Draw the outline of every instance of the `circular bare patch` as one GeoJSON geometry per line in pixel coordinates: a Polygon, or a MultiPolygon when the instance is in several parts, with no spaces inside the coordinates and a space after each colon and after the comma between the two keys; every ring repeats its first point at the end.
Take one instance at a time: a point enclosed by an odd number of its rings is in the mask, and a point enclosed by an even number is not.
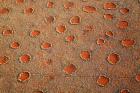
{"type": "Polygon", "coordinates": [[[64,68],[63,71],[68,74],[71,74],[76,71],[76,69],[75,65],[71,64],[70,64],[64,68]]]}
{"type": "Polygon", "coordinates": [[[79,16],[74,16],[70,18],[70,24],[74,25],[78,25],[79,24],[81,20],[79,16]]]}
{"type": "Polygon", "coordinates": [[[97,39],[97,44],[99,45],[103,45],[105,43],[104,39],[97,39]]]}
{"type": "Polygon", "coordinates": [[[8,36],[14,33],[13,32],[13,31],[9,29],[5,29],[5,31],[4,29],[2,33],[3,35],[4,36],[8,36]]]}
{"type": "Polygon", "coordinates": [[[64,25],[59,25],[56,27],[56,31],[59,33],[64,33],[66,30],[66,26],[64,25]]]}
{"type": "Polygon", "coordinates": [[[24,11],[24,13],[28,15],[33,13],[34,11],[34,9],[30,7],[28,9],[27,7],[24,11]]]}
{"type": "Polygon", "coordinates": [[[99,76],[97,80],[97,83],[98,85],[103,87],[109,83],[109,78],[105,76],[99,76]]]}
{"type": "Polygon", "coordinates": [[[90,55],[89,51],[81,51],[80,56],[83,60],[89,60],[90,59],[90,55]]]}
{"type": "Polygon", "coordinates": [[[30,72],[26,71],[22,72],[18,75],[18,81],[22,82],[27,81],[30,77],[30,72]]]}
{"type": "Polygon", "coordinates": [[[6,64],[9,59],[7,56],[0,56],[0,65],[5,64],[6,64]]]}
{"type": "Polygon", "coordinates": [[[15,49],[19,48],[20,44],[17,42],[15,41],[11,43],[10,46],[11,48],[15,49]]]}
{"type": "Polygon", "coordinates": [[[134,45],[135,43],[136,42],[132,39],[125,39],[121,41],[122,46],[126,47],[130,47],[134,45]]]}
{"type": "Polygon", "coordinates": [[[116,4],[115,4],[112,2],[108,2],[104,4],[104,9],[109,9],[107,10],[116,9],[116,4]]]}
{"type": "Polygon", "coordinates": [[[130,93],[128,89],[121,89],[120,93],[130,93]]]}
{"type": "Polygon", "coordinates": [[[22,63],[27,63],[31,60],[31,56],[29,54],[25,54],[19,57],[19,61],[22,63]]]}
{"type": "Polygon", "coordinates": [[[66,2],[65,4],[64,2],[64,7],[65,9],[69,9],[73,7],[74,5],[74,3],[72,2],[66,2]]]}
{"type": "Polygon", "coordinates": [[[125,14],[129,13],[129,9],[127,8],[121,8],[120,11],[121,14],[125,14]]]}
{"type": "Polygon", "coordinates": [[[51,45],[53,44],[47,43],[49,42],[45,42],[41,44],[41,48],[44,49],[48,49],[53,46],[51,45]]]}
{"type": "Polygon", "coordinates": [[[115,53],[112,53],[108,55],[107,60],[110,64],[116,64],[120,59],[119,55],[115,53]]]}
{"type": "Polygon", "coordinates": [[[122,29],[122,30],[127,28],[128,26],[128,22],[126,21],[119,21],[118,26],[118,28],[122,29]]]}
{"type": "Polygon", "coordinates": [[[96,8],[92,6],[84,6],[83,9],[83,11],[88,13],[92,13],[96,12],[96,8]]]}
{"type": "Polygon", "coordinates": [[[72,35],[68,36],[64,39],[68,42],[70,42],[74,41],[74,36],[72,35]]]}
{"type": "Polygon", "coordinates": [[[9,9],[7,8],[0,8],[0,15],[4,14],[8,14],[9,13],[9,9]]]}
{"type": "Polygon", "coordinates": [[[111,20],[113,19],[113,15],[111,14],[104,14],[104,19],[111,20]]]}
{"type": "Polygon", "coordinates": [[[38,37],[36,36],[40,35],[40,31],[38,30],[33,30],[32,32],[31,30],[30,36],[33,37],[38,37]]]}

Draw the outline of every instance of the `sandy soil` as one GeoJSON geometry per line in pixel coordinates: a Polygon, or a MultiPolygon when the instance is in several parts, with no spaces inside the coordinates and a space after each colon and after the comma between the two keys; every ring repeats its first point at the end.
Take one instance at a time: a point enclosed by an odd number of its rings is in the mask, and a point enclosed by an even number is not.
{"type": "Polygon", "coordinates": [[[137,0],[0,0],[0,93],[140,93],[140,25],[140,2],[137,0]]]}

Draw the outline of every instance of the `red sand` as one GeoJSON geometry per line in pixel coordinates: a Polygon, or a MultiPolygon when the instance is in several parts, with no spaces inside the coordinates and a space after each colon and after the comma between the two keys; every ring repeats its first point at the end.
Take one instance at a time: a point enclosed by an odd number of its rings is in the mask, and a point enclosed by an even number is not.
{"type": "Polygon", "coordinates": [[[0,0],[0,69],[0,93],[140,93],[140,2],[137,0],[0,0]]]}

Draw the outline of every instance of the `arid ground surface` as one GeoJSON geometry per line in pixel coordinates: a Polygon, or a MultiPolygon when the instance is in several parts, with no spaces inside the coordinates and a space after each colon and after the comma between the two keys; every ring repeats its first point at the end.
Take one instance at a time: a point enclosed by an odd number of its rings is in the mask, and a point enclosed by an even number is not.
{"type": "Polygon", "coordinates": [[[0,93],[140,93],[140,0],[0,0],[0,93]]]}

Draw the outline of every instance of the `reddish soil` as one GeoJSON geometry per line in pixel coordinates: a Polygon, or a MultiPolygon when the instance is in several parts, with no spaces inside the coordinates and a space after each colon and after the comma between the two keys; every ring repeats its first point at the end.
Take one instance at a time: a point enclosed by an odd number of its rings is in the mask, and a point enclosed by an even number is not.
{"type": "Polygon", "coordinates": [[[0,93],[140,93],[140,0],[0,0],[0,93]]]}

